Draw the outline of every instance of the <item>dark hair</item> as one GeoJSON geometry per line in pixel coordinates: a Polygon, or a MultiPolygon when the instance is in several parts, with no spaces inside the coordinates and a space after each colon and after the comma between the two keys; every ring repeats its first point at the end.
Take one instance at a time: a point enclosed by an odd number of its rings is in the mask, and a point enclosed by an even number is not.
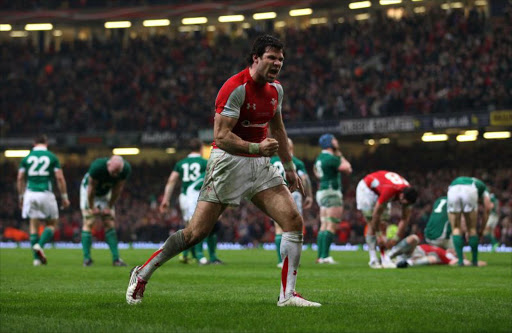
{"type": "Polygon", "coordinates": [[[200,150],[203,145],[201,140],[194,138],[189,143],[189,147],[191,151],[195,151],[196,152],[200,150]]]}
{"type": "Polygon", "coordinates": [[[48,143],[48,139],[46,135],[44,134],[39,134],[41,135],[37,135],[34,139],[34,143],[37,144],[46,144],[48,143]]]}
{"type": "Polygon", "coordinates": [[[271,35],[267,34],[266,35],[262,35],[256,38],[253,44],[249,55],[247,59],[249,66],[253,64],[253,55],[260,57],[265,53],[268,47],[279,50],[284,51],[284,44],[277,38],[271,35]]]}
{"type": "Polygon", "coordinates": [[[406,187],[402,192],[404,196],[404,197],[408,202],[409,204],[413,204],[416,202],[418,195],[418,193],[416,189],[412,187],[406,187]]]}

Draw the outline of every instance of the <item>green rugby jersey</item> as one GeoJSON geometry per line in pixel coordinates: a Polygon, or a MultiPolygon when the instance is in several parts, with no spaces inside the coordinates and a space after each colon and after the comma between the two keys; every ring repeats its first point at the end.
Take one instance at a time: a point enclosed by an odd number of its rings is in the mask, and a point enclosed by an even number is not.
{"type": "Polygon", "coordinates": [[[481,199],[486,193],[488,196],[488,190],[485,184],[480,180],[476,178],[472,177],[459,177],[455,179],[454,179],[450,185],[469,185],[473,184],[476,186],[478,193],[478,198],[481,199]]]}
{"type": "MultiPolygon", "coordinates": [[[[284,167],[278,155],[274,155],[270,160],[270,163],[277,168],[286,183],[287,183],[285,175],[285,172],[284,167]]],[[[305,165],[302,161],[294,156],[292,156],[292,161],[294,164],[296,168],[297,174],[301,177],[307,174],[306,170],[305,165]]]]}
{"type": "Polygon", "coordinates": [[[89,177],[91,177],[98,182],[98,183],[95,189],[95,196],[102,196],[107,194],[117,182],[127,179],[131,173],[131,166],[128,161],[124,160],[123,168],[120,174],[116,177],[111,176],[107,168],[107,163],[110,157],[106,157],[102,158],[99,158],[93,161],[88,171],[85,175],[82,184],[83,188],[88,186],[89,177]]]}
{"type": "Polygon", "coordinates": [[[433,206],[432,212],[430,216],[427,224],[424,231],[425,238],[433,240],[437,239],[441,237],[448,239],[451,234],[451,226],[448,219],[447,208],[447,196],[443,196],[438,198],[435,202],[433,206]]]}
{"type": "Polygon", "coordinates": [[[195,153],[191,153],[185,158],[177,162],[173,170],[179,173],[181,181],[181,193],[186,194],[189,189],[200,190],[202,185],[204,181],[207,163],[208,161],[199,154],[195,153]]]}
{"type": "Polygon", "coordinates": [[[317,158],[314,165],[315,173],[320,179],[320,183],[319,190],[333,189],[342,191],[341,174],[338,169],[341,163],[341,156],[336,156],[329,152],[330,151],[323,150],[317,158]]]}
{"type": "Polygon", "coordinates": [[[33,150],[20,162],[19,170],[24,172],[26,174],[27,184],[27,189],[37,192],[52,191],[53,182],[55,179],[55,170],[61,169],[60,162],[56,156],[46,148],[42,147],[34,147],[33,150]]]}
{"type": "Polygon", "coordinates": [[[490,195],[490,199],[493,204],[493,208],[490,213],[493,214],[499,214],[499,201],[494,193],[491,193],[490,195]]]}

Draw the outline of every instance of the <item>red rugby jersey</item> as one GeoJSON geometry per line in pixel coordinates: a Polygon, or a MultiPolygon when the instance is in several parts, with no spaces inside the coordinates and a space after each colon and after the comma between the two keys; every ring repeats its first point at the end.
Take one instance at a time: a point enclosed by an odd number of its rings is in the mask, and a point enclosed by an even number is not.
{"type": "Polygon", "coordinates": [[[440,264],[449,264],[451,260],[449,259],[454,259],[454,257],[449,254],[445,249],[427,244],[422,244],[418,246],[424,251],[426,255],[435,254],[439,258],[441,262],[440,264]]]}
{"type": "Polygon", "coordinates": [[[382,170],[369,174],[363,178],[367,186],[378,195],[378,203],[381,204],[388,202],[390,200],[394,200],[398,199],[398,194],[406,187],[410,186],[409,182],[404,178],[396,173],[383,170],[382,170]]]}
{"type": "MultiPolygon", "coordinates": [[[[281,107],[284,93],[281,84],[277,81],[270,83],[261,84],[254,81],[250,75],[248,67],[226,81],[218,93],[215,104],[216,113],[229,117],[235,118],[239,119],[232,130],[232,132],[244,140],[250,142],[259,143],[267,137],[268,127],[268,123],[274,116],[276,112],[281,112],[281,107]]],[[[213,149],[217,148],[215,142],[213,142],[213,149]]],[[[244,156],[259,156],[255,155],[244,154],[244,156]]]]}

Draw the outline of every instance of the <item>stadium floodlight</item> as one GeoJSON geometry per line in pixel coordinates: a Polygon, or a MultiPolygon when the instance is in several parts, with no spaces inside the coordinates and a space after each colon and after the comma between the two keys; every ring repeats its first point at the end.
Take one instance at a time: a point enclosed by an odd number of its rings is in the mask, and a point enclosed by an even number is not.
{"type": "Polygon", "coordinates": [[[414,2],[421,2],[424,0],[411,0],[414,2]]]}
{"type": "Polygon", "coordinates": [[[12,26],[9,24],[0,24],[0,31],[10,31],[12,30],[12,26]]]}
{"type": "Polygon", "coordinates": [[[511,132],[509,131],[498,131],[496,132],[485,132],[482,136],[486,139],[507,139],[511,137],[511,132]]]}
{"type": "Polygon", "coordinates": [[[223,15],[225,16],[220,16],[218,17],[218,21],[222,23],[233,22],[239,22],[244,21],[245,18],[244,15],[223,15]]]}
{"type": "Polygon", "coordinates": [[[249,29],[251,27],[250,23],[246,22],[245,21],[242,25],[242,28],[245,29],[249,29]]]}
{"type": "Polygon", "coordinates": [[[10,33],[10,37],[16,38],[21,37],[26,37],[28,36],[28,32],[24,31],[11,31],[10,33]]]}
{"type": "Polygon", "coordinates": [[[367,20],[370,18],[370,14],[368,13],[365,13],[361,14],[355,15],[355,19],[358,21],[367,20]]]}
{"type": "Polygon", "coordinates": [[[447,10],[451,8],[463,8],[464,6],[462,2],[453,2],[451,3],[443,3],[441,6],[442,9],[447,10]]]}
{"type": "Polygon", "coordinates": [[[355,9],[368,8],[372,5],[370,1],[361,1],[359,2],[353,2],[349,4],[349,8],[351,9],[355,9]]]}
{"type": "Polygon", "coordinates": [[[54,35],[52,36],[59,37],[63,35],[63,32],[60,30],[54,30],[52,34],[54,35]]]}
{"type": "Polygon", "coordinates": [[[476,141],[477,139],[477,135],[475,135],[461,134],[456,137],[456,140],[459,142],[465,142],[476,141]]]}
{"type": "Polygon", "coordinates": [[[148,27],[168,26],[170,25],[170,20],[168,19],[152,19],[150,20],[144,20],[143,22],[143,26],[148,27]]]}
{"type": "Polygon", "coordinates": [[[464,135],[478,136],[479,132],[478,130],[466,130],[464,133],[464,135]]]}
{"type": "Polygon", "coordinates": [[[424,142],[432,142],[447,141],[448,139],[448,135],[446,134],[434,134],[431,132],[427,132],[425,133],[424,133],[421,139],[424,142]]]}
{"type": "Polygon", "coordinates": [[[210,25],[207,27],[207,31],[212,32],[216,31],[216,27],[214,25],[210,25]]]}
{"type": "Polygon", "coordinates": [[[176,153],[176,148],[175,148],[169,147],[171,148],[166,148],[165,152],[168,154],[172,154],[176,153]]]}
{"type": "Polygon", "coordinates": [[[317,24],[326,24],[328,21],[326,17],[321,17],[319,18],[314,18],[310,19],[310,24],[314,25],[317,24]]]}
{"type": "Polygon", "coordinates": [[[420,7],[416,7],[412,10],[416,13],[422,13],[426,12],[426,8],[423,6],[418,6],[420,7]]]}
{"type": "Polygon", "coordinates": [[[187,25],[204,24],[208,22],[208,19],[205,17],[190,17],[188,18],[183,18],[182,20],[182,24],[187,25]]]}
{"type": "Polygon", "coordinates": [[[10,158],[18,158],[27,156],[30,152],[30,150],[5,150],[4,155],[5,157],[10,158]]]}
{"type": "Polygon", "coordinates": [[[276,23],[275,21],[274,27],[277,28],[282,28],[286,26],[286,22],[284,21],[277,21],[276,23]]]}
{"type": "Polygon", "coordinates": [[[131,22],[129,21],[108,21],[110,22],[105,22],[104,27],[108,29],[126,28],[130,28],[131,26],[131,22]]]}
{"type": "Polygon", "coordinates": [[[370,145],[371,146],[375,145],[375,140],[373,139],[367,139],[369,140],[365,140],[364,142],[366,145],[370,145]]]}
{"type": "Polygon", "coordinates": [[[293,17],[297,16],[301,16],[310,15],[314,12],[313,11],[311,8],[304,8],[302,9],[294,9],[289,11],[289,15],[293,17]]]}
{"type": "Polygon", "coordinates": [[[389,144],[390,142],[390,138],[380,138],[379,141],[380,144],[389,144]]]}
{"type": "Polygon", "coordinates": [[[115,155],[138,155],[140,152],[139,148],[114,148],[111,152],[115,155]]]}
{"type": "Polygon", "coordinates": [[[258,20],[273,19],[277,17],[277,13],[275,12],[264,12],[260,13],[257,13],[253,14],[253,18],[254,20],[258,20]]]}
{"type": "Polygon", "coordinates": [[[488,4],[486,0],[477,0],[473,3],[477,6],[486,6],[488,4]]]}
{"type": "Polygon", "coordinates": [[[379,3],[384,6],[387,5],[399,4],[402,3],[402,0],[380,0],[379,3]]]}
{"type": "Polygon", "coordinates": [[[25,30],[28,31],[44,31],[51,30],[53,29],[53,25],[50,23],[39,23],[35,24],[26,24],[25,26],[25,30]]]}

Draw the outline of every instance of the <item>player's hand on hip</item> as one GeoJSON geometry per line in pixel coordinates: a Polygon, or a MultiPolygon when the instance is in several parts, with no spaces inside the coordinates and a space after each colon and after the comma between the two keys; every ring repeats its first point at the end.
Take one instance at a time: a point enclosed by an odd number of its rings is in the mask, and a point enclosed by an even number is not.
{"type": "Polygon", "coordinates": [[[166,212],[167,211],[169,207],[169,203],[165,202],[162,202],[159,207],[160,214],[161,212],[162,214],[166,212]]]}
{"type": "Polygon", "coordinates": [[[61,205],[61,209],[64,209],[70,206],[70,202],[69,199],[62,199],[61,205]]]}
{"type": "Polygon", "coordinates": [[[259,152],[260,150],[260,155],[268,157],[273,156],[277,151],[279,147],[278,141],[272,138],[266,138],[260,143],[260,147],[259,152]]]}

